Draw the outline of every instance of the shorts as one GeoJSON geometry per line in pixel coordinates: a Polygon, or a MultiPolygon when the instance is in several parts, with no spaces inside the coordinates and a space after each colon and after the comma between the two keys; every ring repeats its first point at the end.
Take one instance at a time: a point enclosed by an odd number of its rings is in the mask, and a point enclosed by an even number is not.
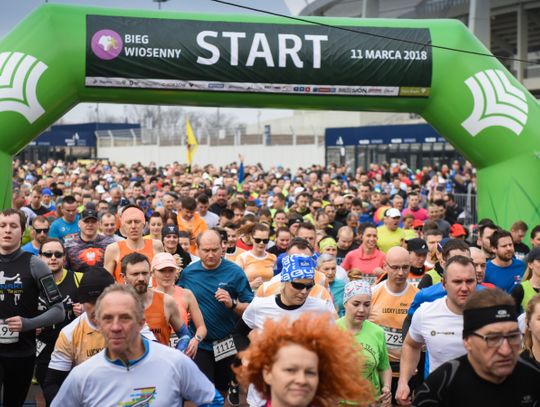
{"type": "Polygon", "coordinates": [[[231,367],[237,356],[233,355],[216,362],[215,360],[213,351],[204,350],[199,348],[195,357],[194,362],[199,368],[208,378],[214,385],[219,392],[226,392],[234,376],[231,367]]]}

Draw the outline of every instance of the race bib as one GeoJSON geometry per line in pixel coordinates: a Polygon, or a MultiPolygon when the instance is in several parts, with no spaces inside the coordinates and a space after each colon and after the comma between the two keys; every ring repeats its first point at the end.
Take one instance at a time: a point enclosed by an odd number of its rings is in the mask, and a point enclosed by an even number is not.
{"type": "Polygon", "coordinates": [[[41,353],[46,346],[46,344],[38,339],[36,339],[36,358],[41,353]]]}
{"type": "Polygon", "coordinates": [[[403,330],[394,328],[386,327],[383,326],[387,346],[392,347],[401,347],[403,343],[402,331],[403,330]]]}
{"type": "Polygon", "coordinates": [[[17,343],[19,340],[19,332],[14,332],[9,329],[7,324],[4,323],[4,320],[0,320],[0,344],[8,344],[17,343]]]}
{"type": "Polygon", "coordinates": [[[232,337],[227,337],[225,339],[213,342],[213,347],[214,357],[216,362],[238,353],[234,341],[232,337]]]}

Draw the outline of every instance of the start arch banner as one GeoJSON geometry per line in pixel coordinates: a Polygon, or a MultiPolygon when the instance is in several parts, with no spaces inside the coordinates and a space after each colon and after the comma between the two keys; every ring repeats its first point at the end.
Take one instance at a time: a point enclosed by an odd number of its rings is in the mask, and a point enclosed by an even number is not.
{"type": "MultiPolygon", "coordinates": [[[[314,18],[305,23],[284,18],[263,16],[192,14],[43,5],[0,41],[0,171],[10,175],[12,156],[79,102],[104,102],[182,105],[388,111],[418,113],[478,168],[478,201],[480,217],[491,217],[497,224],[506,227],[519,218],[531,225],[540,224],[540,165],[539,106],[535,99],[461,23],[455,20],[413,20],[314,18]]],[[[4,208],[11,204],[11,179],[3,176],[0,182],[0,201],[4,208]]]]}

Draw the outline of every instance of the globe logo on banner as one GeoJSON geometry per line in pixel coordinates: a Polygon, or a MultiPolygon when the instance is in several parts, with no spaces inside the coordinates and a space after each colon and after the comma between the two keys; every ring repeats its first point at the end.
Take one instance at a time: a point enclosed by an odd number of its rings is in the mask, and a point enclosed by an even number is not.
{"type": "Polygon", "coordinates": [[[36,92],[38,82],[41,76],[47,69],[47,65],[30,55],[26,55],[19,52],[2,52],[0,55],[0,112],[10,111],[19,113],[25,117],[30,124],[34,123],[45,111],[38,101],[36,92]]]}
{"type": "Polygon", "coordinates": [[[504,127],[519,136],[527,122],[528,116],[528,106],[525,93],[520,89],[513,85],[510,80],[502,70],[489,69],[484,71],[479,72],[464,81],[472,93],[474,104],[472,114],[461,124],[473,137],[480,133],[484,129],[495,126],[504,127]]]}
{"type": "Polygon", "coordinates": [[[104,29],[95,33],[92,38],[91,42],[91,46],[92,50],[97,57],[103,60],[111,60],[117,57],[121,52],[123,48],[123,42],[120,35],[114,31],[108,29],[104,29]]]}

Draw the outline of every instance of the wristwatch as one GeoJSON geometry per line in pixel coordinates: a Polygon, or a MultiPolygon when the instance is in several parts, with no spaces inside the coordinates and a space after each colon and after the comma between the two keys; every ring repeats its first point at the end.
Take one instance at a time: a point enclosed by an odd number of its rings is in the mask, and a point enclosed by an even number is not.
{"type": "Polygon", "coordinates": [[[203,340],[202,336],[201,336],[197,334],[196,333],[194,337],[198,342],[202,342],[203,340]]]}
{"type": "Polygon", "coordinates": [[[233,310],[237,307],[238,303],[238,300],[236,299],[232,299],[232,305],[230,309],[233,310]]]}

